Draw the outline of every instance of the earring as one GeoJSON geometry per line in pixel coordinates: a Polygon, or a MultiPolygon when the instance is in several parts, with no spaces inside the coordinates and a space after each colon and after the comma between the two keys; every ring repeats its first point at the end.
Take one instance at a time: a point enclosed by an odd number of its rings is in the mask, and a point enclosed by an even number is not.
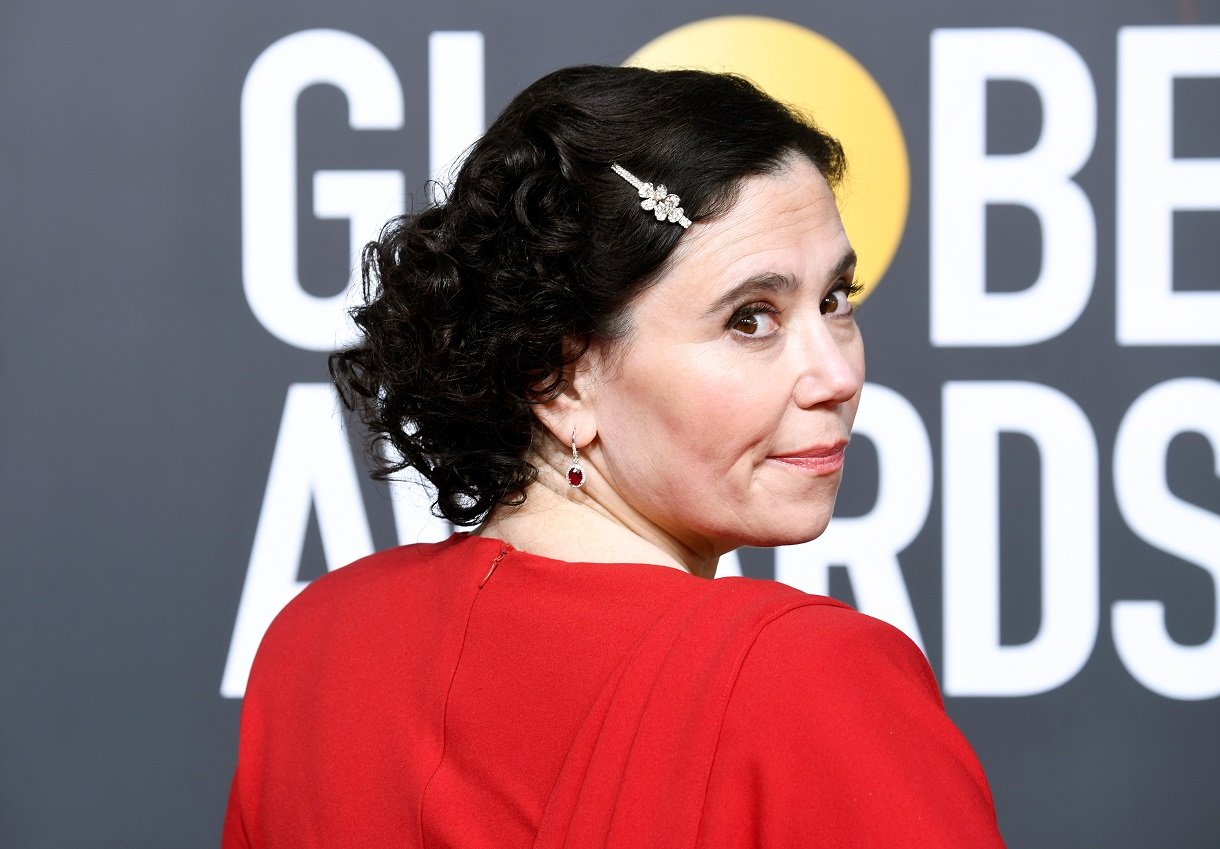
{"type": "Polygon", "coordinates": [[[585,474],[580,462],[575,440],[575,432],[573,431],[571,444],[572,450],[572,461],[566,473],[567,480],[570,486],[574,488],[579,488],[583,486],[585,479],[585,474]]]}

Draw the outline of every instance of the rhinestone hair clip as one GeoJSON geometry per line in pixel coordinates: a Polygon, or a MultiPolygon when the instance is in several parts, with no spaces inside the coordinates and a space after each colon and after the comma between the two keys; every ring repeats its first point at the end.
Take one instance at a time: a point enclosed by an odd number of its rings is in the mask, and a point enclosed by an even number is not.
{"type": "Polygon", "coordinates": [[[651,182],[642,182],[623,167],[616,163],[611,166],[612,170],[638,190],[639,197],[643,199],[640,205],[642,209],[652,211],[658,221],[666,221],[679,224],[685,229],[690,227],[692,222],[687,218],[680,205],[679,195],[669,193],[667,187],[663,184],[654,186],[651,182]]]}

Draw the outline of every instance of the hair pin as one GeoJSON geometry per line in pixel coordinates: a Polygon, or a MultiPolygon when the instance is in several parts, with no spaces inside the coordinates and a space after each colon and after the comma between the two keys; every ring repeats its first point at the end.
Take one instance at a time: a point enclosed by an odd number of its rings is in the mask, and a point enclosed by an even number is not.
{"type": "Polygon", "coordinates": [[[690,227],[692,222],[688,219],[680,205],[679,195],[669,193],[667,187],[663,184],[655,186],[651,183],[641,181],[620,165],[615,163],[611,165],[612,170],[638,190],[639,197],[643,199],[640,205],[642,209],[652,211],[658,221],[666,221],[679,224],[685,229],[690,227]]]}

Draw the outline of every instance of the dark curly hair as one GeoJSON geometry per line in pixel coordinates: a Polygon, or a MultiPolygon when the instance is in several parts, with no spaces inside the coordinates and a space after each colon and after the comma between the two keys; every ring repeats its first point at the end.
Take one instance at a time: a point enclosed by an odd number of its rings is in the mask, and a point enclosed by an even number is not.
{"type": "Polygon", "coordinates": [[[657,71],[626,67],[580,66],[552,72],[520,93],[469,152],[448,195],[420,212],[393,218],[362,254],[365,304],[351,312],[364,337],[355,347],[330,355],[330,371],[344,401],[367,425],[374,478],[386,479],[410,466],[418,470],[437,490],[436,512],[457,525],[477,524],[498,504],[519,504],[537,472],[527,458],[537,423],[531,405],[563,391],[562,372],[582,355],[592,340],[616,340],[630,328],[625,318],[629,303],[656,279],[684,230],[642,211],[636,191],[610,168],[612,162],[680,194],[685,214],[694,221],[710,219],[731,207],[743,178],[776,172],[794,153],[807,157],[834,188],[846,167],[839,143],[741,77],[697,71],[657,71]]]}

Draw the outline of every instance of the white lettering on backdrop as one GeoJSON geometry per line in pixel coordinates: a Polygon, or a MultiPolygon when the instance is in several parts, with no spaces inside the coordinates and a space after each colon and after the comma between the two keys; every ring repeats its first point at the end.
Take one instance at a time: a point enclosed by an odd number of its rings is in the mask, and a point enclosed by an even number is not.
{"type": "Polygon", "coordinates": [[[1137,680],[1154,692],[1170,698],[1188,700],[1212,698],[1220,695],[1220,517],[1172,494],[1166,479],[1166,454],[1171,440],[1180,433],[1192,432],[1204,435],[1210,444],[1215,464],[1214,473],[1220,478],[1220,382],[1198,378],[1180,378],[1156,385],[1136,399],[1121,422],[1116,438],[1113,469],[1117,501],[1122,517],[1135,533],[1151,545],[1209,572],[1213,588],[1213,633],[1205,643],[1187,646],[1177,643],[1165,629],[1165,603],[1151,600],[1115,602],[1111,620],[1116,648],[1125,666],[1137,680]]]}
{"type": "Polygon", "coordinates": [[[943,390],[943,490],[942,509],[944,580],[944,687],[946,694],[962,696],[1002,696],[1029,695],[1051,690],[1071,679],[1086,664],[1095,643],[1098,621],[1098,552],[1097,445],[1087,417],[1074,401],[1054,389],[1034,383],[991,381],[945,383],[943,390]],[[1000,482],[999,437],[1001,433],[1023,434],[1036,442],[1041,459],[1040,492],[1042,622],[1035,638],[1022,645],[1000,645],[1000,482]]]}
{"type": "Polygon", "coordinates": [[[931,339],[936,346],[1004,346],[1033,344],[1052,338],[1071,326],[1083,312],[1093,288],[1096,253],[1096,227],[1092,207],[1082,189],[1072,179],[1092,153],[1096,127],[1096,96],[1091,75],[1081,57],[1065,42],[1046,33],[1022,29],[936,30],[932,35],[930,173],[931,241],[930,245],[931,339]],[[986,292],[986,213],[988,204],[1016,204],[1034,211],[1042,227],[1042,268],[1036,281],[1020,292],[986,292]],[[986,154],[986,83],[990,80],[1014,80],[1033,86],[1044,108],[1041,136],[1031,151],[1015,154],[986,154]]]}
{"type": "MultiPolygon", "coordinates": [[[[334,30],[310,30],[285,37],[266,49],[254,62],[243,85],[241,104],[242,255],[244,291],[253,314],[267,330],[285,343],[308,350],[327,351],[351,342],[353,332],[345,312],[352,305],[350,281],[341,281],[337,295],[314,297],[301,287],[298,270],[296,105],[300,93],[312,85],[331,85],[343,92],[349,104],[349,124],[353,130],[393,130],[403,126],[403,96],[398,78],[387,58],[362,38],[334,30]]],[[[354,182],[349,172],[329,171],[314,175],[315,214],[325,218],[353,215],[352,230],[362,225],[355,246],[403,206],[403,178],[400,171],[365,172],[354,182]]]]}
{"type": "Polygon", "coordinates": [[[1117,339],[1123,345],[1220,345],[1220,274],[1207,281],[1219,288],[1208,291],[1173,291],[1173,215],[1175,211],[1220,210],[1220,158],[1174,158],[1174,108],[1173,85],[1175,78],[1206,77],[1220,80],[1220,27],[1131,27],[1120,30],[1118,40],[1117,222],[1117,339]]]}

